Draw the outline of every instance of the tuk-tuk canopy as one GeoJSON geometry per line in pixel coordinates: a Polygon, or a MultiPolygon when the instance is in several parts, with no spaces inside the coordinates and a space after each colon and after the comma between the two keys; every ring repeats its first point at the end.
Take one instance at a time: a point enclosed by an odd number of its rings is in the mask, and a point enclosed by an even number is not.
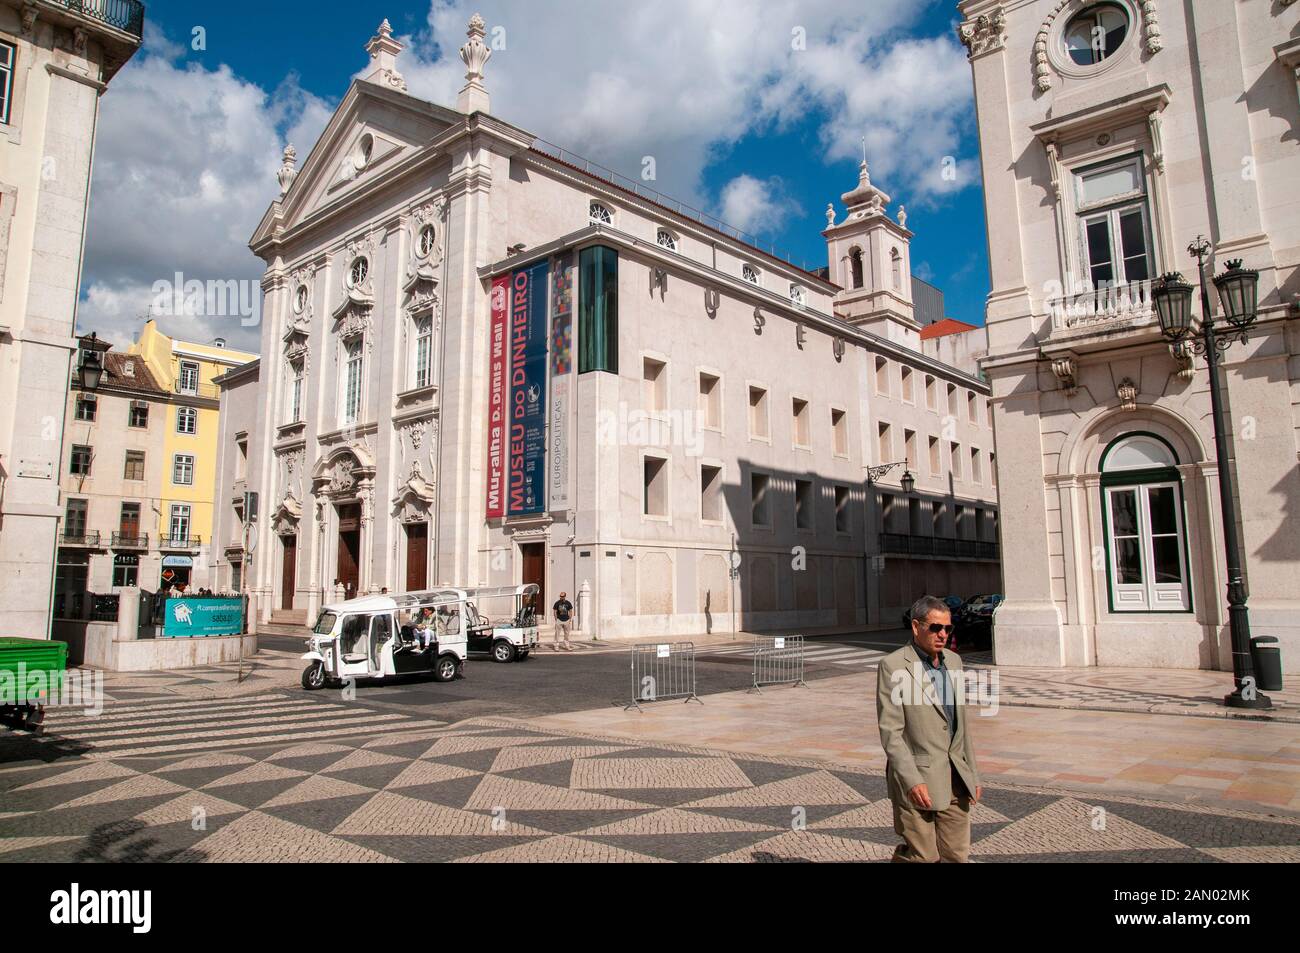
{"type": "Polygon", "coordinates": [[[470,598],[466,589],[445,588],[392,595],[368,595],[322,606],[322,612],[332,612],[336,614],[376,612],[457,604],[470,598]]]}

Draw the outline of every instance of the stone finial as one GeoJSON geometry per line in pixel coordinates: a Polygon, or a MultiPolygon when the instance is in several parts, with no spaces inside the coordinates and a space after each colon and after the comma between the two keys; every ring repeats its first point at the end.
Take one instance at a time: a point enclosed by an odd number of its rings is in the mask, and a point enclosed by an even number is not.
{"type": "Polygon", "coordinates": [[[883,214],[884,210],[890,203],[890,196],[871,183],[868,163],[865,158],[860,162],[858,185],[851,191],[840,196],[848,209],[848,219],[856,219],[871,215],[883,214]]]}
{"type": "Polygon", "coordinates": [[[281,195],[286,194],[297,175],[296,164],[296,148],[291,144],[287,144],[283,152],[282,165],[277,174],[281,195]]]}
{"type": "Polygon", "coordinates": [[[897,216],[899,227],[906,228],[907,215],[905,205],[900,204],[897,216]]]}
{"type": "Polygon", "coordinates": [[[828,203],[826,210],[827,227],[833,227],[835,223],[836,213],[833,203],[828,203]]]}
{"type": "Polygon", "coordinates": [[[377,32],[365,46],[370,58],[370,67],[363,79],[403,91],[407,90],[406,83],[396,67],[397,56],[405,47],[393,37],[391,24],[385,18],[379,26],[377,32]]]}
{"type": "Polygon", "coordinates": [[[490,99],[482,81],[484,66],[491,56],[491,50],[483,41],[486,31],[486,26],[482,16],[476,13],[470,20],[467,26],[467,42],[459,49],[459,54],[466,67],[466,84],[460,91],[457,104],[459,111],[468,113],[489,111],[490,99]]]}

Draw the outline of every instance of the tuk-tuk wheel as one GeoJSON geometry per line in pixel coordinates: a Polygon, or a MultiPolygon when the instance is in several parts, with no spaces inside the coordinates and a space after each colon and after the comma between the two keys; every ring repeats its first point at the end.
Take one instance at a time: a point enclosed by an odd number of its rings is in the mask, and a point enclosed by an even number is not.
{"type": "Polygon", "coordinates": [[[516,656],[516,651],[514,646],[508,641],[504,639],[499,639],[494,642],[492,650],[492,656],[494,661],[502,663],[508,663],[514,660],[516,656]]]}
{"type": "Polygon", "coordinates": [[[305,669],[302,675],[301,682],[303,688],[307,690],[317,690],[323,688],[326,682],[326,677],[323,663],[319,661],[315,661],[305,669]]]}
{"type": "Polygon", "coordinates": [[[449,654],[441,657],[437,660],[434,671],[435,680],[442,682],[452,681],[456,676],[458,667],[458,659],[454,656],[449,654]]]}

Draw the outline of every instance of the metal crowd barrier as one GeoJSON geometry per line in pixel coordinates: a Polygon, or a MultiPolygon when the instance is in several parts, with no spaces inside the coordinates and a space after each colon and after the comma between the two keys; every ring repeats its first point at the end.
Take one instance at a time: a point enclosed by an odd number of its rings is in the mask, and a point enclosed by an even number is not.
{"type": "Polygon", "coordinates": [[[756,637],[753,646],[753,684],[750,690],[761,692],[762,685],[790,684],[794,686],[807,685],[804,678],[805,664],[805,640],[802,635],[774,637],[756,637]]]}
{"type": "Polygon", "coordinates": [[[682,697],[688,703],[693,700],[703,704],[696,692],[695,647],[693,641],[631,646],[631,666],[634,698],[623,709],[636,708],[641,711],[641,703],[682,697]]]}

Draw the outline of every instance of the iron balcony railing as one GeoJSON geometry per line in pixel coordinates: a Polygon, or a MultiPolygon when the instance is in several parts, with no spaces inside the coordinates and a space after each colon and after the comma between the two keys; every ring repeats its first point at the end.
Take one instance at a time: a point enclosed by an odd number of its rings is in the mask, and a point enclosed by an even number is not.
{"type": "Polygon", "coordinates": [[[95,547],[100,544],[100,533],[97,531],[84,531],[79,533],[73,532],[66,532],[61,534],[60,539],[60,544],[67,546],[82,546],[95,547]]]}
{"type": "Polygon", "coordinates": [[[74,13],[78,13],[130,34],[138,39],[142,38],[145,11],[144,4],[139,0],[45,0],[53,5],[61,6],[74,13]]]}
{"type": "Polygon", "coordinates": [[[167,536],[159,539],[159,548],[172,550],[177,549],[197,549],[201,547],[201,541],[200,537],[194,536],[167,536]]]}
{"type": "Polygon", "coordinates": [[[116,531],[112,533],[112,545],[115,548],[126,549],[148,549],[148,534],[139,534],[116,531]]]}
{"type": "Polygon", "coordinates": [[[997,542],[954,538],[893,533],[881,533],[879,539],[880,553],[888,555],[905,555],[939,557],[985,559],[995,560],[999,558],[999,546],[997,542]]]}
{"type": "Polygon", "coordinates": [[[193,396],[215,400],[219,398],[219,389],[215,384],[207,383],[197,383],[183,382],[178,378],[174,384],[174,393],[187,396],[193,396]]]}

